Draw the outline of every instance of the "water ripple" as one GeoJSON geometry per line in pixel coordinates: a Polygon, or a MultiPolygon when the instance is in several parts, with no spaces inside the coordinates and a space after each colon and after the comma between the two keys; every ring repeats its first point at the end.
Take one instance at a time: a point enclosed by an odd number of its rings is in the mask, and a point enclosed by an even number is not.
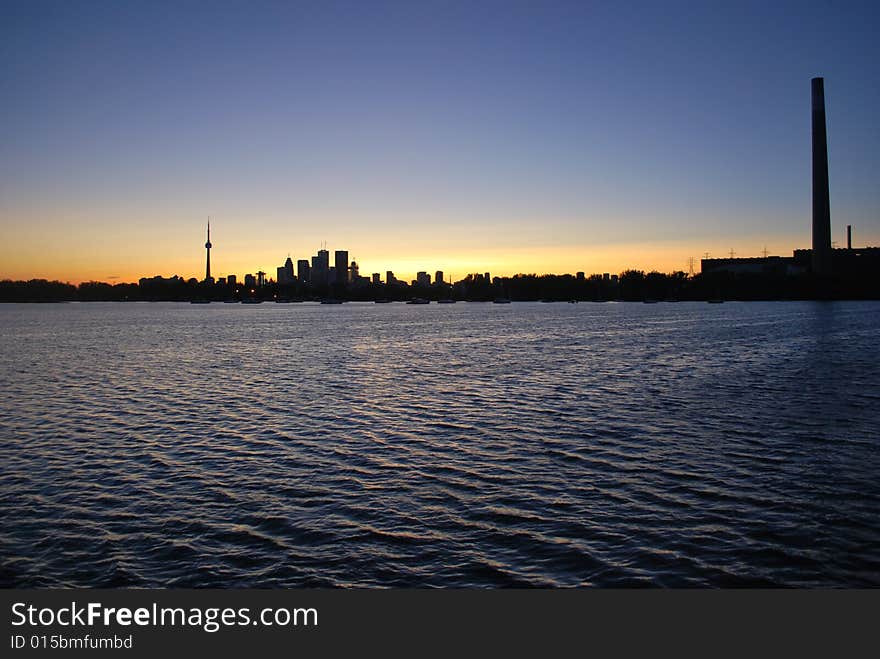
{"type": "Polygon", "coordinates": [[[172,587],[409,586],[439,587],[690,586],[880,586],[880,416],[880,365],[874,357],[880,333],[880,303],[621,304],[403,305],[212,305],[96,304],[0,305],[0,449],[0,586],[172,587]]]}

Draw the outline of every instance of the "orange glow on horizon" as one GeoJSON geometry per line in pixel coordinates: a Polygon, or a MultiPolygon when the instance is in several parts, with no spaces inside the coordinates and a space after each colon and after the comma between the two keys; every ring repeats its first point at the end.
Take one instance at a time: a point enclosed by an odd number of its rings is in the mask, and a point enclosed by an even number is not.
{"type": "MultiPolygon", "coordinates": [[[[467,274],[488,272],[493,276],[511,276],[517,274],[573,274],[581,270],[588,275],[607,272],[618,274],[628,269],[666,272],[689,271],[688,258],[694,258],[694,273],[699,272],[700,260],[704,256],[703,244],[665,244],[628,243],[623,244],[490,248],[472,248],[447,252],[420,250],[405,257],[377,251],[363,251],[361,256],[349,249],[349,259],[356,258],[361,276],[369,277],[377,271],[385,282],[386,271],[391,270],[399,280],[410,282],[419,270],[428,272],[433,280],[436,270],[442,270],[445,281],[463,279],[467,274]]],[[[116,253],[94,250],[56,255],[50,260],[36,250],[23,249],[13,253],[3,253],[0,279],[43,279],[64,281],[76,284],[88,281],[100,281],[112,283],[133,283],[144,277],[177,275],[201,280],[204,275],[204,247],[200,252],[192,249],[188,259],[175,254],[155,259],[143,254],[127,263],[116,253]]],[[[235,273],[241,282],[246,273],[254,274],[260,270],[267,272],[269,278],[275,279],[275,268],[283,264],[288,254],[279,248],[250,250],[245,258],[238,249],[232,258],[219,242],[211,252],[214,279],[235,273]]],[[[711,257],[727,257],[729,249],[733,249],[737,256],[760,256],[761,249],[742,244],[709,253],[711,257]]],[[[809,246],[792,240],[787,248],[782,244],[767,245],[768,253],[789,256],[795,248],[809,246]]],[[[313,252],[305,254],[290,253],[295,265],[298,259],[311,259],[313,252]]],[[[330,244],[330,260],[332,266],[334,249],[330,244]]]]}
{"type": "MultiPolygon", "coordinates": [[[[271,279],[287,257],[310,260],[326,240],[332,266],[334,250],[348,249],[349,261],[356,260],[362,277],[378,272],[384,282],[388,269],[401,281],[412,281],[418,271],[443,271],[445,280],[460,280],[468,274],[489,272],[493,277],[529,274],[620,273],[627,269],[688,272],[688,258],[694,258],[694,272],[699,272],[700,260],[707,251],[711,257],[726,257],[731,249],[740,257],[760,256],[765,247],[769,254],[790,256],[793,249],[810,247],[810,236],[805,232],[774,233],[769,229],[761,235],[692,235],[685,239],[658,238],[658,233],[672,220],[662,217],[642,221],[622,216],[603,219],[516,217],[511,219],[468,217],[447,221],[426,215],[408,224],[396,216],[387,221],[367,212],[349,220],[331,214],[286,218],[276,216],[212,218],[212,273],[215,278],[265,271],[271,279]],[[618,233],[639,237],[621,239],[618,233]]],[[[117,221],[125,209],[103,209],[90,219],[78,214],[67,215],[55,208],[16,216],[14,222],[0,214],[5,229],[0,248],[0,279],[46,279],[80,283],[85,281],[132,282],[155,275],[202,279],[205,271],[205,225],[186,213],[167,215],[137,214],[126,224],[117,221]]],[[[880,244],[880,234],[860,235],[858,245],[880,244]]],[[[768,227],[778,223],[768,218],[768,227]]]]}

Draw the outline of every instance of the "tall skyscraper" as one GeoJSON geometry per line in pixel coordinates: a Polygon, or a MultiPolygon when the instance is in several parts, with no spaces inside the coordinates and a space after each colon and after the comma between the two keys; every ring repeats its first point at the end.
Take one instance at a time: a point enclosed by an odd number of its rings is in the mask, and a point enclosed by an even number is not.
{"type": "Polygon", "coordinates": [[[210,240],[210,217],[207,224],[207,240],[205,244],[206,252],[206,270],[205,281],[211,284],[212,280],[211,275],[210,255],[210,251],[212,247],[212,244],[210,240]]]}
{"type": "Polygon", "coordinates": [[[325,249],[320,249],[316,256],[312,257],[311,275],[311,284],[318,286],[324,286],[328,284],[329,264],[329,252],[325,249]]]}
{"type": "Polygon", "coordinates": [[[301,259],[297,261],[297,275],[301,283],[306,283],[310,281],[310,272],[309,261],[305,259],[301,259]]]}
{"type": "Polygon", "coordinates": [[[444,282],[444,275],[443,271],[436,271],[435,274],[435,284],[443,284],[444,282]]]}
{"type": "Polygon", "coordinates": [[[317,253],[318,258],[319,262],[325,270],[329,270],[329,251],[325,249],[320,249],[317,253]]]}
{"type": "Polygon", "coordinates": [[[346,284],[348,280],[348,250],[336,250],[334,255],[335,279],[336,283],[342,284],[346,284]]]}
{"type": "Polygon", "coordinates": [[[815,275],[827,275],[831,273],[831,263],[832,259],[828,170],[826,120],[823,77],[812,78],[812,194],[813,212],[812,235],[812,268],[815,275]]]}
{"type": "Polygon", "coordinates": [[[284,265],[277,268],[277,283],[281,285],[287,285],[294,282],[294,271],[292,259],[288,256],[284,265]]]}

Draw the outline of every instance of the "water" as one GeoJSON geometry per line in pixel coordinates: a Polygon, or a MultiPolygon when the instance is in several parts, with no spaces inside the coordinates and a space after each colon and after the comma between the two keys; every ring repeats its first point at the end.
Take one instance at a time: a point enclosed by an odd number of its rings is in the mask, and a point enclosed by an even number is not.
{"type": "Polygon", "coordinates": [[[0,586],[210,586],[237,587],[347,586],[880,586],[880,370],[880,303],[459,304],[426,306],[351,304],[338,306],[111,303],[0,306],[0,586]]]}

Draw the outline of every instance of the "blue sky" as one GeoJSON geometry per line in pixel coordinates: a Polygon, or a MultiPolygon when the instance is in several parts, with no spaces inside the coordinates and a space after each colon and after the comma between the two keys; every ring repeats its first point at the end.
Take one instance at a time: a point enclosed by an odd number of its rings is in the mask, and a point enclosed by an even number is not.
{"type": "Polygon", "coordinates": [[[205,3],[197,2],[1,2],[0,221],[7,237],[0,249],[0,276],[47,276],[70,280],[200,272],[204,221],[213,215],[216,268],[230,272],[272,270],[289,254],[303,259],[324,241],[355,254],[365,271],[434,269],[550,272],[685,267],[687,257],[733,250],[745,255],[810,246],[810,77],[826,77],[833,237],[842,243],[846,224],[853,224],[857,243],[880,243],[880,85],[880,4],[835,2],[753,3],[423,2],[205,3]]]}

